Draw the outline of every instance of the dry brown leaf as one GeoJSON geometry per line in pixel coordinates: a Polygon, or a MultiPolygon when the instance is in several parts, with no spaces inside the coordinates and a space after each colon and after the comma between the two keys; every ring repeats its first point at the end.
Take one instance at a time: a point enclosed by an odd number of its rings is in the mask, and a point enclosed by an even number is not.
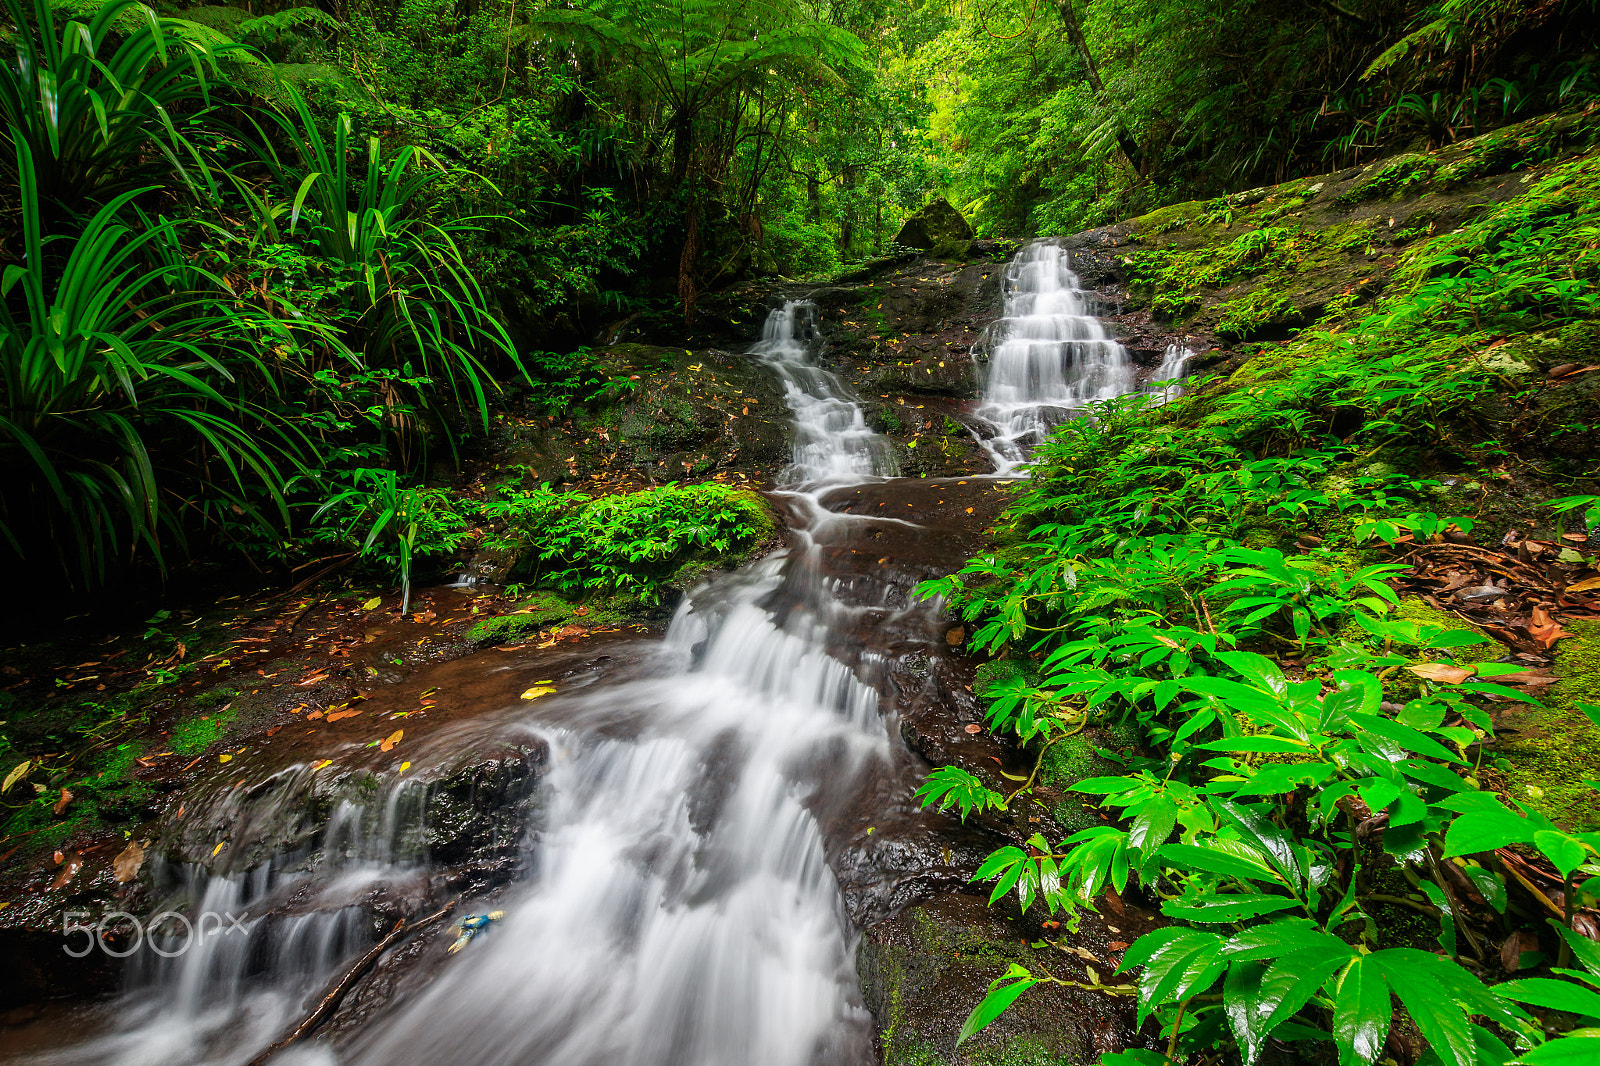
{"type": "Polygon", "coordinates": [[[1458,667],[1440,663],[1424,663],[1405,667],[1410,672],[1425,679],[1452,684],[1458,684],[1472,677],[1476,672],[1475,667],[1458,667]]]}
{"type": "Polygon", "coordinates": [[[145,851],[140,842],[130,839],[126,847],[112,860],[112,867],[115,879],[119,883],[133,880],[137,875],[143,863],[145,851]]]}
{"type": "Polygon", "coordinates": [[[60,793],[60,797],[53,806],[52,810],[54,815],[59,817],[67,807],[74,797],[73,793],[63,787],[60,793]]]}
{"type": "Polygon", "coordinates": [[[964,628],[958,626],[948,630],[945,636],[947,644],[951,646],[959,646],[965,641],[965,633],[964,628]]]}
{"type": "Polygon", "coordinates": [[[364,712],[358,709],[352,709],[326,714],[326,721],[330,723],[336,722],[342,719],[358,716],[364,712]]]}
{"type": "Polygon", "coordinates": [[[1539,945],[1537,933],[1524,928],[1509,935],[1502,946],[1500,956],[1502,967],[1508,972],[1514,973],[1520,969],[1521,957],[1524,953],[1537,952],[1539,945]]]}
{"type": "Polygon", "coordinates": [[[1531,623],[1529,627],[1529,634],[1541,647],[1548,648],[1553,646],[1556,641],[1565,638],[1572,638],[1573,634],[1563,629],[1557,621],[1542,607],[1535,607],[1531,613],[1531,623]]]}
{"type": "Polygon", "coordinates": [[[982,726],[978,724],[974,723],[973,724],[969,724],[964,727],[965,732],[969,734],[979,734],[982,730],[982,726]]]}
{"type": "Polygon", "coordinates": [[[1576,592],[1582,592],[1600,589],[1600,576],[1585,579],[1568,586],[1565,591],[1569,593],[1576,592]]]}
{"type": "Polygon", "coordinates": [[[380,751],[387,752],[400,742],[404,734],[403,728],[395,731],[380,743],[380,751]]]}
{"type": "Polygon", "coordinates": [[[1491,679],[1497,683],[1516,685],[1533,688],[1552,684],[1559,680],[1557,677],[1531,670],[1516,673],[1504,674],[1495,676],[1491,679]]]}

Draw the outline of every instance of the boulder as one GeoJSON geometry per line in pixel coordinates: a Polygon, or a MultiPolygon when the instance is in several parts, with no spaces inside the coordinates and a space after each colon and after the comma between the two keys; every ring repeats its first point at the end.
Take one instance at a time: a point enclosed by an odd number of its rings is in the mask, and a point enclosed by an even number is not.
{"type": "Polygon", "coordinates": [[[907,219],[894,239],[895,243],[908,247],[927,250],[941,244],[949,247],[954,242],[965,242],[973,237],[972,227],[960,213],[943,198],[939,198],[926,205],[907,219]]]}

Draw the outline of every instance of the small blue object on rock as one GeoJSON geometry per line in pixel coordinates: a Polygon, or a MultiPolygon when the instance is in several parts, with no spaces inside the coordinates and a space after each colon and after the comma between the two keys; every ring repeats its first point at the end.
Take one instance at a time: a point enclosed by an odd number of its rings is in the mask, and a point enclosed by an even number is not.
{"type": "Polygon", "coordinates": [[[453,930],[458,936],[448,949],[448,953],[455,954],[463,948],[480,932],[488,928],[491,923],[501,920],[506,915],[502,909],[481,915],[467,915],[454,924],[453,930]]]}

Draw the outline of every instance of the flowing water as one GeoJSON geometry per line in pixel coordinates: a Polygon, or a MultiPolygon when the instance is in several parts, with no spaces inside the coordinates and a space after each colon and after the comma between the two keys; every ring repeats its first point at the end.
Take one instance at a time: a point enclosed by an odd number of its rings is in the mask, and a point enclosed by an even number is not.
{"type": "MultiPolygon", "coordinates": [[[[362,1029],[335,1057],[325,1043],[284,1052],[282,1062],[591,1066],[848,1066],[872,1062],[871,1022],[860,1001],[854,969],[856,935],[826,856],[828,833],[847,829],[856,796],[892,762],[890,735],[873,689],[827,649],[844,613],[817,565],[819,552],[843,527],[882,520],[831,515],[816,499],[819,489],[895,475],[893,453],[837,378],[816,366],[816,312],[806,303],[790,303],[773,313],[753,353],[783,379],[795,421],[793,460],[780,481],[799,525],[792,546],[696,593],[674,617],[652,676],[508,711],[502,731],[535,735],[548,747],[540,813],[522,844],[528,876],[494,904],[507,914],[441,969],[422,992],[362,1029]]],[[[162,1066],[247,1063],[298,1017],[303,1000],[364,945],[358,910],[325,906],[298,917],[249,920],[236,938],[213,936],[197,949],[139,974],[114,1026],[94,1041],[32,1061],[162,1066]]],[[[335,813],[316,875],[278,874],[269,866],[239,879],[197,877],[188,895],[197,911],[247,912],[252,903],[314,884],[324,899],[416,874],[417,857],[390,843],[356,845],[363,835],[384,841],[407,837],[391,792],[386,816],[365,827],[355,809],[335,813]]]]}
{"type": "Polygon", "coordinates": [[[1053,243],[1037,242],[1024,247],[1008,265],[1003,286],[1003,316],[991,327],[988,374],[976,414],[990,423],[996,432],[984,443],[999,474],[1010,474],[1055,425],[1069,418],[1089,403],[1121,396],[1134,388],[1134,368],[1124,347],[1109,336],[1090,306],[1090,295],[1081,289],[1066,251],[1053,243]]]}
{"type": "MultiPolygon", "coordinates": [[[[306,1041],[271,1060],[280,1064],[539,1066],[864,1066],[874,1060],[871,1019],[862,1005],[855,970],[856,929],[829,857],[834,846],[880,818],[885,794],[905,804],[904,748],[877,704],[883,664],[848,635],[861,622],[938,639],[935,608],[882,594],[880,603],[849,601],[822,561],[901,519],[834,513],[828,495],[897,476],[893,450],[840,379],[817,364],[821,344],[815,309],[802,300],[773,311],[752,354],[781,378],[794,419],[794,452],[774,494],[789,512],[791,547],[694,591],[679,610],[664,640],[630,676],[480,717],[476,735],[444,732],[435,745],[535,744],[546,754],[518,854],[520,875],[488,903],[505,915],[463,950],[391,997],[384,993],[335,1044],[306,1041]]],[[[432,867],[420,841],[424,786],[390,786],[386,793],[336,809],[315,852],[295,853],[233,877],[176,870],[171,908],[239,916],[234,928],[185,941],[194,948],[169,959],[147,951],[96,1035],[22,1061],[80,1066],[245,1066],[304,1014],[308,1001],[372,942],[371,902],[386,895],[425,898],[432,867]]],[[[1085,403],[1129,391],[1134,378],[1126,354],[1093,317],[1060,248],[1036,243],[1011,264],[982,412],[1000,431],[993,451],[1002,474],[1024,460],[1027,447],[1085,403]]]]}

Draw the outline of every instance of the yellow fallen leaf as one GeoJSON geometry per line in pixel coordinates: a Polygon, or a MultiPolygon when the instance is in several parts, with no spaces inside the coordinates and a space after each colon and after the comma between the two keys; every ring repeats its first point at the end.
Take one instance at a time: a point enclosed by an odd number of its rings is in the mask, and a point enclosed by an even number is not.
{"type": "Polygon", "coordinates": [[[404,731],[401,729],[395,731],[380,743],[380,750],[384,752],[390,751],[403,737],[404,731]]]}
{"type": "Polygon", "coordinates": [[[382,596],[374,596],[362,605],[362,610],[374,610],[382,605],[382,596]]]}
{"type": "Polygon", "coordinates": [[[219,756],[219,762],[224,763],[230,762],[233,756],[229,753],[224,753],[219,756]]]}
{"type": "Polygon", "coordinates": [[[26,775],[32,764],[30,760],[25,760],[14,768],[5,778],[3,783],[0,787],[0,792],[8,791],[13,784],[26,775]]]}
{"type": "Polygon", "coordinates": [[[324,759],[314,765],[313,770],[319,770],[332,764],[330,759],[324,759]]]}
{"type": "Polygon", "coordinates": [[[1580,592],[1600,589],[1600,576],[1596,576],[1567,586],[1565,592],[1580,592]]]}
{"type": "Polygon", "coordinates": [[[399,772],[403,773],[407,771],[411,765],[410,761],[404,761],[399,768],[399,772]]]}
{"type": "Polygon", "coordinates": [[[212,853],[212,857],[215,857],[226,845],[226,841],[217,844],[212,853]]]}
{"type": "Polygon", "coordinates": [[[549,694],[553,694],[557,691],[554,686],[546,685],[537,685],[526,690],[520,695],[520,699],[525,700],[533,700],[549,694]]]}

